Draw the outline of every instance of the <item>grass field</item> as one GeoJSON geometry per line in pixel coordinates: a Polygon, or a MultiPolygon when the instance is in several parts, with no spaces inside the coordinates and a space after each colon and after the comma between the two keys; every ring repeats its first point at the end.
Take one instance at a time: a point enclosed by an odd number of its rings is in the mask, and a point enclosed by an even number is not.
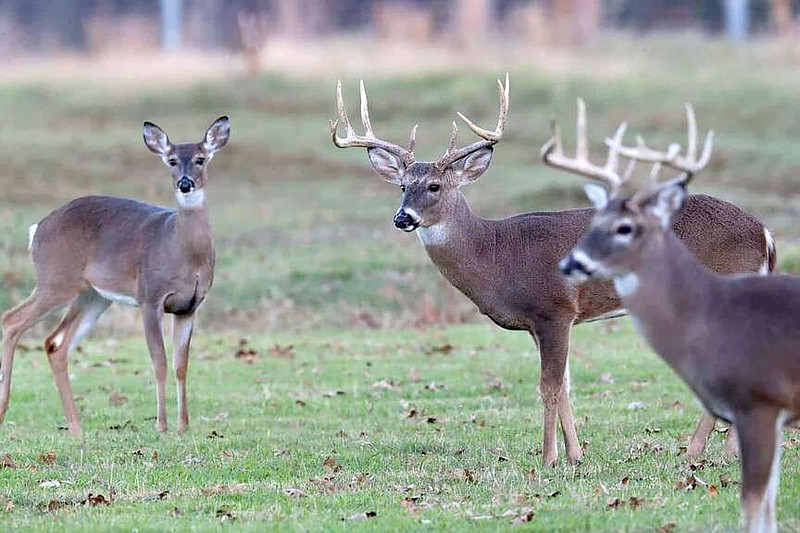
{"type": "MultiPolygon", "coordinates": [[[[70,198],[85,194],[118,194],[160,203],[171,202],[167,169],[141,145],[141,121],[154,120],[176,141],[198,139],[216,116],[230,114],[233,140],[212,162],[209,196],[218,254],[217,276],[196,332],[188,383],[192,429],[185,437],[153,432],[154,385],[136,310],[111,309],[82,350],[72,355],[71,372],[86,432],[81,442],[58,430],[64,418],[40,342],[47,325],[38,327],[18,352],[9,421],[0,428],[0,529],[71,530],[350,529],[494,529],[515,524],[536,530],[729,530],[738,523],[738,464],[720,460],[722,434],[716,434],[705,461],[690,461],[680,451],[700,411],[688,391],[634,333],[627,320],[576,328],[572,354],[573,400],[587,454],[582,465],[542,468],[538,357],[527,335],[497,330],[443,282],[416,239],[390,226],[400,194],[370,171],[363,150],[338,151],[330,145],[326,120],[332,117],[336,70],[329,68],[308,73],[272,71],[254,80],[227,73],[193,84],[154,80],[152,84],[61,76],[56,81],[16,75],[0,83],[0,139],[5,163],[0,175],[0,308],[7,309],[33,287],[33,270],[26,250],[28,225],[70,198]]],[[[511,112],[507,132],[485,177],[465,190],[476,211],[487,216],[585,205],[578,179],[542,167],[537,156],[550,116],[557,113],[570,137],[576,96],[587,99],[591,137],[598,141],[624,119],[655,144],[684,139],[682,102],[693,101],[702,127],[715,128],[719,137],[711,167],[696,179],[694,188],[735,202],[761,217],[777,235],[780,270],[800,273],[797,214],[800,191],[800,108],[793,105],[800,86],[796,57],[771,46],[737,49],[689,38],[685,43],[612,41],[581,57],[559,55],[561,69],[539,56],[509,60],[489,55],[481,67],[430,68],[411,73],[359,71],[358,65],[342,65],[346,98],[355,112],[358,77],[367,79],[373,123],[380,134],[401,141],[420,122],[418,158],[436,157],[444,148],[457,109],[482,123],[493,122],[497,105],[494,78],[511,71],[511,112]]],[[[788,432],[778,506],[782,529],[800,529],[799,435],[788,432]]]]}

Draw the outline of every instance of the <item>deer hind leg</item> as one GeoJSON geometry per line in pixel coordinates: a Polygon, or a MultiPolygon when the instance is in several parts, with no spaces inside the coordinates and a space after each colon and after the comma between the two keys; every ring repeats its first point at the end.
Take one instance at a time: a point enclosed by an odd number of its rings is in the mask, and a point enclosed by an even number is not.
{"type": "Polygon", "coordinates": [[[28,298],[15,307],[4,313],[2,319],[3,341],[3,354],[0,366],[0,423],[4,419],[9,403],[13,361],[17,344],[24,333],[51,312],[58,308],[68,304],[75,295],[52,294],[48,292],[39,291],[35,289],[28,298]]]}
{"type": "Polygon", "coordinates": [[[556,426],[560,416],[568,459],[575,462],[581,459],[582,453],[575,429],[575,425],[569,402],[568,387],[564,387],[569,343],[570,322],[546,321],[538,326],[535,337],[540,351],[541,363],[540,391],[544,409],[543,422],[543,460],[545,465],[554,467],[558,456],[556,441],[556,426]]]}
{"type": "Polygon", "coordinates": [[[736,458],[739,454],[738,438],[737,433],[735,426],[731,424],[727,433],[724,444],[723,456],[728,459],[736,458]]]}
{"type": "Polygon", "coordinates": [[[741,490],[741,501],[745,530],[750,533],[771,533],[777,530],[774,512],[774,499],[776,495],[779,475],[781,421],[776,408],[761,407],[744,414],[737,414],[736,420],[741,458],[742,479],[741,490]]]}
{"type": "Polygon", "coordinates": [[[704,411],[694,433],[691,438],[687,448],[687,455],[691,458],[697,457],[705,451],[708,440],[715,426],[716,421],[716,417],[708,411],[704,411]]]}
{"type": "Polygon", "coordinates": [[[186,378],[188,367],[190,343],[194,324],[194,315],[182,316],[175,315],[173,318],[173,365],[176,377],[178,401],[178,430],[180,434],[188,430],[189,420],[186,395],[186,378]]]}
{"type": "Polygon", "coordinates": [[[90,289],[80,294],[69,307],[63,319],[47,338],[44,345],[48,358],[61,399],[70,434],[78,437],[81,433],[81,427],[68,376],[68,355],[91,330],[98,319],[108,308],[111,302],[98,295],[95,291],[90,289]]]}

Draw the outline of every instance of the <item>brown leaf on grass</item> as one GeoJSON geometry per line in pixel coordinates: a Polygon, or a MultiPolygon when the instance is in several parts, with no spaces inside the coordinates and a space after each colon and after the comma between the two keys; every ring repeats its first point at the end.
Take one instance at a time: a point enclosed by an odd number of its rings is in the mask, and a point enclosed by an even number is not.
{"type": "Polygon", "coordinates": [[[629,506],[633,509],[637,509],[643,504],[645,500],[634,496],[633,496],[628,499],[629,506]]]}
{"type": "Polygon", "coordinates": [[[43,464],[51,465],[55,463],[57,456],[55,450],[51,450],[46,453],[39,456],[39,462],[43,464]]]}
{"type": "Polygon", "coordinates": [[[619,487],[625,486],[629,484],[630,480],[629,475],[628,477],[627,475],[623,477],[618,484],[619,487]]]}
{"type": "Polygon", "coordinates": [[[702,471],[705,467],[708,461],[706,459],[702,459],[700,460],[689,464],[689,469],[693,472],[698,471],[702,471]]]}
{"type": "Polygon", "coordinates": [[[285,490],[284,488],[284,493],[292,497],[301,498],[309,497],[307,493],[299,489],[295,488],[286,488],[285,490]]]}
{"type": "Polygon", "coordinates": [[[385,380],[380,380],[372,384],[370,388],[381,390],[390,390],[395,388],[396,384],[393,380],[389,379],[390,380],[383,379],[385,380]]]}
{"type": "Polygon", "coordinates": [[[53,512],[58,510],[67,505],[67,503],[63,501],[59,500],[50,500],[47,505],[46,508],[46,512],[53,512]]]}
{"type": "Polygon", "coordinates": [[[335,390],[331,390],[322,394],[323,397],[333,397],[346,395],[346,392],[342,390],[336,389],[335,390]]]}
{"type": "Polygon", "coordinates": [[[234,450],[227,449],[225,450],[224,450],[219,453],[219,457],[223,459],[232,459],[238,456],[238,452],[234,450]]]}
{"type": "Polygon", "coordinates": [[[721,476],[720,474],[720,485],[722,488],[726,488],[733,483],[734,485],[736,482],[731,480],[730,475],[726,474],[722,474],[721,476]]]}
{"type": "Polygon", "coordinates": [[[223,505],[216,510],[215,515],[216,517],[221,519],[221,521],[232,521],[236,519],[236,517],[230,507],[226,505],[223,505]]]}
{"type": "Polygon", "coordinates": [[[409,371],[409,381],[413,383],[415,383],[419,382],[421,378],[419,370],[415,367],[412,366],[410,370],[409,371]]]}
{"type": "Polygon", "coordinates": [[[268,354],[273,357],[292,359],[295,357],[295,346],[292,344],[284,346],[278,345],[280,344],[275,344],[268,350],[268,354]]]}
{"type": "Polygon", "coordinates": [[[535,468],[531,467],[528,472],[528,480],[531,481],[536,481],[537,479],[537,472],[535,468]]]}
{"type": "Polygon", "coordinates": [[[168,516],[173,517],[178,517],[183,516],[184,512],[183,510],[177,507],[174,507],[168,512],[168,516]]]}
{"type": "Polygon", "coordinates": [[[159,455],[158,451],[153,451],[151,458],[152,461],[156,461],[159,459],[159,455]]]}
{"type": "Polygon", "coordinates": [[[116,389],[112,389],[109,395],[109,403],[113,406],[120,406],[125,405],[128,401],[127,397],[119,393],[116,389]]]}
{"type": "Polygon", "coordinates": [[[675,522],[669,522],[667,523],[662,525],[657,528],[658,533],[671,533],[677,526],[675,522]]]}
{"type": "Polygon", "coordinates": [[[498,462],[504,462],[509,461],[509,459],[503,452],[500,448],[493,448],[490,452],[492,455],[496,457],[498,462]]]}
{"type": "Polygon", "coordinates": [[[13,511],[14,507],[14,503],[12,499],[11,501],[10,499],[6,501],[5,508],[5,512],[8,512],[6,513],[13,511]]]}
{"type": "Polygon", "coordinates": [[[340,519],[343,521],[347,520],[351,521],[364,520],[373,518],[377,517],[377,513],[374,511],[366,511],[368,512],[357,513],[347,518],[340,519]]]}
{"type": "Polygon", "coordinates": [[[401,500],[401,506],[407,510],[412,516],[417,517],[420,515],[420,508],[417,503],[419,499],[415,498],[408,497],[401,500]]]}
{"type": "Polygon", "coordinates": [[[448,354],[452,352],[454,348],[453,344],[447,343],[443,343],[445,344],[431,346],[424,350],[424,353],[429,354],[448,354]]]}
{"type": "Polygon", "coordinates": [[[679,480],[675,485],[675,490],[684,490],[688,491],[693,490],[699,485],[703,486],[707,486],[707,483],[702,480],[692,473],[683,480],[679,480]]]}
{"type": "Polygon", "coordinates": [[[295,405],[298,407],[304,407],[307,405],[305,401],[298,399],[296,400],[295,401],[295,405]]]}
{"type": "Polygon", "coordinates": [[[683,407],[682,403],[678,400],[677,400],[671,404],[671,408],[677,410],[681,410],[684,408],[683,407]]]}
{"type": "Polygon", "coordinates": [[[258,352],[251,348],[246,348],[240,347],[235,354],[235,358],[241,361],[246,364],[253,364],[258,356],[258,352]]]}
{"type": "Polygon", "coordinates": [[[625,505],[625,500],[620,499],[620,498],[615,497],[613,498],[609,498],[607,501],[607,506],[612,509],[616,509],[620,507],[625,505]]]}
{"type": "Polygon", "coordinates": [[[92,506],[110,505],[111,501],[101,494],[97,494],[89,493],[86,499],[81,502],[81,504],[92,506]]]}
{"type": "Polygon", "coordinates": [[[224,435],[219,433],[216,430],[212,430],[207,436],[207,438],[212,439],[222,438],[226,437],[224,435]]]}
{"type": "Polygon", "coordinates": [[[2,461],[0,461],[0,469],[16,469],[17,467],[9,453],[5,453],[2,458],[2,461]]]}
{"type": "Polygon", "coordinates": [[[475,473],[471,470],[467,469],[464,469],[463,473],[465,481],[468,483],[475,483],[476,481],[475,473]]]}
{"type": "Polygon", "coordinates": [[[405,413],[405,418],[413,418],[417,416],[417,414],[418,414],[416,409],[412,407],[413,408],[410,408],[408,412],[405,413]]]}
{"type": "Polygon", "coordinates": [[[646,426],[645,431],[648,434],[660,433],[662,431],[661,428],[657,428],[647,427],[646,426]]]}
{"type": "Polygon", "coordinates": [[[324,461],[323,465],[326,469],[331,471],[335,473],[342,471],[342,466],[338,463],[335,457],[328,456],[324,461]]]}
{"type": "Polygon", "coordinates": [[[711,484],[708,488],[708,493],[710,497],[716,497],[718,494],[718,490],[716,485],[715,484],[711,484]]]}

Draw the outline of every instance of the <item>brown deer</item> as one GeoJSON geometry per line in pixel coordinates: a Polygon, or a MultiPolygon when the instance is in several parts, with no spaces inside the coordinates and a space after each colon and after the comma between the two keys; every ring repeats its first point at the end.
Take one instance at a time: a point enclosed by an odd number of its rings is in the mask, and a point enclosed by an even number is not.
{"type": "Polygon", "coordinates": [[[776,532],[775,502],[779,479],[782,427],[800,416],[800,328],[796,322],[800,312],[800,278],[787,276],[719,275],[708,269],[672,231],[673,220],[679,220],[692,197],[687,197],[686,187],[694,173],[689,172],[662,184],[653,183],[630,197],[620,194],[617,182],[609,182],[610,192],[597,186],[589,196],[599,210],[571,254],[560,263],[561,271],[574,280],[611,279],[624,306],[649,344],[691,388],[709,411],[735,425],[741,457],[741,504],[747,532],[776,532]]]}
{"type": "MultiPolygon", "coordinates": [[[[437,162],[416,162],[414,156],[417,126],[412,129],[407,148],[377,138],[370,121],[366,91],[360,83],[361,114],[366,133],[357,136],[348,118],[339,81],[336,92],[339,120],[330,123],[332,142],[339,148],[365,147],[374,170],[388,181],[401,187],[402,203],[394,218],[395,227],[408,232],[416,231],[429,256],[445,277],[495,323],[504,329],[529,331],[541,354],[540,391],[544,406],[543,457],[545,464],[552,465],[557,461],[556,426],[559,417],[569,460],[578,461],[582,456],[569,400],[569,375],[567,363],[571,325],[624,313],[611,282],[596,282],[576,286],[558,275],[558,260],[568,252],[588,225],[594,211],[588,208],[551,212],[525,213],[498,220],[482,218],[473,213],[459,187],[474,181],[489,167],[494,145],[502,139],[508,112],[508,75],[504,84],[498,81],[500,96],[499,118],[494,132],[482,129],[459,112],[459,116],[481,140],[458,149],[456,123],[447,150],[437,162]],[[338,123],[345,125],[345,137],[338,136],[338,123]]],[[[691,196],[687,210],[678,221],[678,231],[707,264],[722,272],[757,271],[772,263],[773,251],[768,245],[763,225],[731,204],[706,196],[691,196]]],[[[617,156],[613,149],[605,169],[589,165],[584,148],[581,165],[608,175],[616,174],[617,156]]],[[[547,152],[544,160],[553,165],[555,152],[547,152]]],[[[584,128],[579,133],[585,147],[585,117],[582,113],[584,128]]],[[[561,143],[552,143],[553,150],[561,143]]]]}
{"type": "Polygon", "coordinates": [[[227,143],[229,136],[229,119],[222,116],[210,126],[201,142],[173,145],[163,130],[148,121],[144,123],[143,133],[145,145],[169,166],[178,209],[169,209],[128,199],[103,196],[89,196],[76,199],[50,213],[30,230],[30,249],[36,269],[37,286],[26,300],[3,315],[3,356],[0,371],[0,423],[5,416],[9,402],[13,360],[16,346],[22,334],[52,311],[67,306],[63,319],[46,339],[45,348],[62,401],[70,433],[80,436],[81,428],[68,377],[68,356],[112,302],[141,307],[146,340],[155,374],[157,398],[157,431],[167,431],[165,399],[166,356],[162,331],[163,315],[173,314],[174,369],[178,388],[179,432],[187,430],[186,375],[195,313],[212,285],[215,256],[206,203],[207,166],[214,154],[227,143]]]}

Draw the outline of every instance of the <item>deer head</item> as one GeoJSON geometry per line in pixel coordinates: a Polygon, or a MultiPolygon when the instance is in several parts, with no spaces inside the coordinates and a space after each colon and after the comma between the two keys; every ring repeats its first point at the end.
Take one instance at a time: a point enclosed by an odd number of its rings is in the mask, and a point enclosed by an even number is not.
{"type": "Polygon", "coordinates": [[[207,182],[207,165],[215,153],[221,149],[228,141],[230,130],[229,120],[226,115],[215,120],[208,129],[202,141],[198,143],[192,143],[172,144],[167,135],[161,128],[150,122],[145,122],[143,126],[143,135],[145,144],[151,152],[159,156],[166,165],[170,167],[176,199],[182,208],[193,208],[202,206],[205,202],[205,186],[207,182]]]}
{"type": "Polygon", "coordinates": [[[367,149],[369,159],[373,169],[386,180],[400,186],[402,193],[401,205],[393,219],[395,227],[409,233],[420,227],[430,227],[444,220],[452,210],[456,202],[459,187],[476,180],[488,167],[491,160],[494,145],[502,139],[508,113],[509,95],[509,81],[506,73],[505,84],[498,80],[500,107],[497,125],[494,131],[482,129],[459,112],[460,119],[482,139],[462,148],[457,148],[458,128],[454,121],[450,142],[444,154],[435,162],[418,162],[414,160],[417,126],[412,127],[407,148],[376,138],[370,121],[367,97],[363,80],[360,84],[361,116],[365,131],[363,136],[356,134],[348,118],[341,88],[341,81],[337,82],[337,105],[340,119],[330,122],[331,136],[334,145],[340,148],[359,147],[367,149]],[[338,126],[341,121],[345,128],[345,137],[338,137],[338,126]]]}

